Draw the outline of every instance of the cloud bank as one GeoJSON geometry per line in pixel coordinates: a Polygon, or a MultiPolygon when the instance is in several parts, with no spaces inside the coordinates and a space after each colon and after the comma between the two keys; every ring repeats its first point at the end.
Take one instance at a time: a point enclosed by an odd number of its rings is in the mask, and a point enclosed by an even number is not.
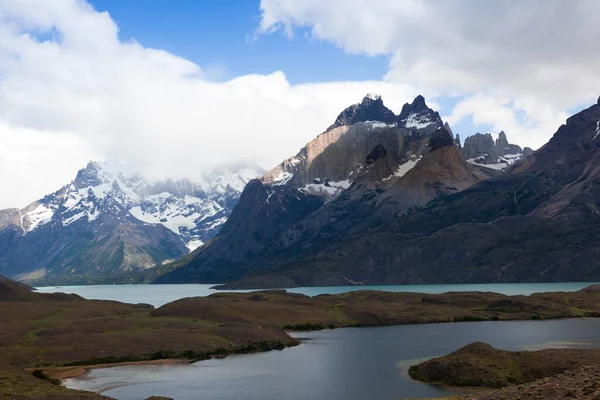
{"type": "Polygon", "coordinates": [[[216,164],[249,158],[269,167],[294,154],[307,142],[330,125],[341,110],[353,102],[359,102],[367,92],[380,92],[390,107],[399,110],[404,102],[418,93],[408,85],[384,82],[338,82],[315,84],[290,85],[282,71],[267,75],[246,75],[220,84],[206,79],[200,66],[161,50],[147,48],[134,41],[120,42],[116,24],[107,13],[99,13],[82,0],[5,0],[0,5],[0,154],[0,181],[3,185],[0,207],[21,207],[70,181],[78,169],[91,159],[116,159],[152,178],[195,177],[216,164]]]}
{"type": "Polygon", "coordinates": [[[291,37],[298,28],[308,28],[313,39],[329,41],[350,53],[373,55],[388,55],[390,59],[386,81],[409,84],[432,96],[459,96],[464,98],[447,118],[451,124],[467,118],[508,131],[511,138],[521,144],[536,148],[544,143],[568,115],[567,110],[594,102],[600,93],[600,52],[598,39],[600,35],[600,2],[593,0],[499,0],[491,1],[469,0],[331,0],[327,1],[261,0],[262,16],[258,33],[267,34],[282,31],[291,37]]]}
{"type": "Polygon", "coordinates": [[[98,12],[84,0],[3,0],[0,4],[0,180],[3,188],[0,207],[21,207],[68,182],[88,160],[117,159],[153,178],[195,177],[216,164],[250,158],[269,168],[292,154],[333,122],[339,112],[368,92],[381,93],[387,106],[398,112],[402,104],[421,92],[429,99],[459,99],[455,107],[443,117],[452,124],[467,120],[505,130],[513,142],[536,148],[543,144],[568,115],[568,110],[594,102],[600,92],[600,52],[596,41],[600,34],[600,3],[594,0],[498,0],[490,3],[477,0],[304,0],[260,0],[261,19],[257,39],[263,34],[295,34],[298,28],[309,29],[312,39],[329,41],[350,53],[389,56],[389,69],[382,81],[316,83],[291,85],[280,70],[268,75],[247,75],[225,82],[213,82],[202,67],[173,54],[119,38],[119,27],[107,12],[98,12]]]}

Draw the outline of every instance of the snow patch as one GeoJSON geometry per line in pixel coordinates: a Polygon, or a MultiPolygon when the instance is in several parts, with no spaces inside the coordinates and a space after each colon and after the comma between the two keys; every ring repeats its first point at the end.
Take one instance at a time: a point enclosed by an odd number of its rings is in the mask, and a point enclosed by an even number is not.
{"type": "Polygon", "coordinates": [[[351,183],[348,179],[343,181],[332,182],[322,183],[314,183],[308,184],[301,188],[300,190],[306,193],[323,196],[335,196],[350,187],[351,183]]]}
{"type": "Polygon", "coordinates": [[[371,129],[392,128],[396,127],[396,124],[389,124],[379,121],[366,121],[362,124],[370,126],[371,129]]]}
{"type": "Polygon", "coordinates": [[[415,167],[418,162],[422,159],[422,156],[417,157],[419,158],[414,158],[404,163],[399,166],[397,171],[392,175],[388,177],[383,179],[384,182],[393,178],[398,178],[403,176],[408,172],[415,167]]]}
{"type": "Polygon", "coordinates": [[[411,114],[403,121],[406,128],[412,128],[421,129],[425,128],[429,126],[433,123],[427,116],[419,116],[416,114],[411,114]]]}
{"type": "Polygon", "coordinates": [[[291,173],[287,171],[282,171],[280,174],[273,179],[273,184],[277,186],[280,186],[285,184],[290,181],[293,177],[294,175],[291,173]]]}
{"type": "Polygon", "coordinates": [[[192,240],[187,243],[186,247],[192,252],[204,244],[205,243],[200,240],[192,240]]]}
{"type": "Polygon", "coordinates": [[[380,94],[372,93],[368,93],[365,97],[371,100],[376,101],[382,98],[380,94]]]}
{"type": "Polygon", "coordinates": [[[593,139],[591,140],[595,140],[595,139],[600,136],[600,119],[597,123],[597,125],[595,133],[596,133],[593,139]]]}
{"type": "Polygon", "coordinates": [[[485,164],[478,162],[481,157],[476,158],[478,159],[474,158],[466,160],[470,164],[479,166],[495,170],[501,171],[507,168],[510,165],[507,163],[503,163],[485,164]]]}
{"type": "MultiPolygon", "coordinates": [[[[25,234],[26,234],[34,230],[38,227],[50,222],[54,214],[54,210],[43,205],[44,204],[40,204],[34,209],[26,213],[23,218],[23,221],[27,223],[27,228],[23,230],[25,234]]],[[[23,223],[22,221],[22,226],[26,226],[23,223]]]]}
{"type": "Polygon", "coordinates": [[[487,154],[474,158],[466,160],[470,164],[484,167],[495,170],[501,171],[507,168],[511,165],[525,157],[522,153],[514,153],[512,154],[507,154],[499,157],[496,163],[484,164],[487,154]]]}

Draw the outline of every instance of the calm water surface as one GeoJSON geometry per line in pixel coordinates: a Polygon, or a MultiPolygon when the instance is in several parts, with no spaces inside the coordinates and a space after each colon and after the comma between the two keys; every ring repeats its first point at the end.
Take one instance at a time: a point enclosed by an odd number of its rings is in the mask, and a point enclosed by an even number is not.
{"type": "MultiPolygon", "coordinates": [[[[129,303],[147,303],[158,307],[181,298],[190,297],[207,296],[218,291],[209,288],[215,285],[191,284],[183,285],[112,285],[45,287],[37,288],[40,292],[59,292],[74,293],[88,299],[114,300],[129,303]]],[[[288,289],[289,292],[301,293],[311,296],[322,294],[335,294],[359,290],[380,290],[396,292],[415,292],[433,294],[451,291],[488,291],[511,295],[529,295],[536,292],[559,291],[574,291],[579,290],[594,283],[528,283],[526,284],[472,284],[450,285],[406,285],[372,286],[317,287],[307,287],[288,289]]]]}
{"type": "Polygon", "coordinates": [[[118,367],[93,371],[84,378],[68,381],[67,385],[73,388],[96,391],[121,400],[138,400],[154,395],[168,396],[178,400],[264,400],[268,399],[279,400],[362,400],[367,399],[382,400],[441,397],[450,394],[445,390],[410,380],[406,373],[408,367],[422,359],[446,354],[474,341],[485,341],[496,347],[511,350],[561,347],[600,348],[600,319],[573,320],[457,323],[447,324],[412,325],[376,328],[353,328],[300,334],[306,339],[302,345],[289,349],[253,355],[235,356],[220,360],[207,360],[190,365],[118,367]]]}

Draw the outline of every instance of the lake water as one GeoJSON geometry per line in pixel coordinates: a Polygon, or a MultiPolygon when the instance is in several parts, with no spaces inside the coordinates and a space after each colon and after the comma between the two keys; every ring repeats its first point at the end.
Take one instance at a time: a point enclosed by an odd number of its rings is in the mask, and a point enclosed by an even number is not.
{"type": "MultiPolygon", "coordinates": [[[[129,303],[146,303],[158,307],[181,298],[190,297],[206,296],[220,291],[209,289],[215,285],[193,284],[183,285],[109,285],[85,286],[41,287],[37,289],[41,292],[59,292],[74,293],[88,299],[112,300],[129,303]]],[[[322,294],[335,294],[359,290],[380,290],[396,292],[415,292],[433,294],[454,291],[460,292],[471,291],[495,292],[510,295],[529,295],[537,292],[560,291],[577,291],[594,283],[525,283],[523,284],[471,284],[449,285],[405,285],[371,286],[316,287],[305,287],[288,289],[289,292],[302,293],[311,296],[322,294]]]]}
{"type": "Polygon", "coordinates": [[[554,347],[600,348],[600,319],[525,321],[508,321],[395,326],[376,328],[353,328],[298,334],[303,338],[309,338],[303,344],[295,348],[252,355],[234,356],[225,359],[203,361],[190,365],[117,367],[95,370],[84,378],[66,381],[69,387],[100,392],[120,400],[138,400],[154,395],[168,396],[178,400],[280,400],[362,400],[367,399],[384,400],[440,397],[451,394],[443,389],[410,380],[406,372],[408,367],[422,359],[446,354],[474,341],[484,341],[496,347],[508,350],[535,349],[554,347]]]}

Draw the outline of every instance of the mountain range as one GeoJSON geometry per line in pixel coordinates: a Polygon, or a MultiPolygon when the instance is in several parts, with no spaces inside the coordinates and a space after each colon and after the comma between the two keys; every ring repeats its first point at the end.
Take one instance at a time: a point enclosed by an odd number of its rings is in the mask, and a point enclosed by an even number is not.
{"type": "Polygon", "coordinates": [[[505,132],[476,134],[461,140],[420,95],[396,114],[386,107],[380,96],[371,94],[341,112],[332,125],[296,153],[266,173],[253,164],[218,168],[196,180],[148,181],[138,174],[125,173],[123,168],[105,163],[91,163],[79,172],[73,182],[23,209],[0,210],[0,274],[19,279],[70,283],[85,282],[224,283],[228,288],[279,287],[326,285],[564,281],[600,280],[600,165],[600,105],[594,105],[569,118],[546,145],[536,151],[510,143],[505,132]]]}
{"type": "Polygon", "coordinates": [[[92,162],[80,170],[74,180],[60,189],[32,203],[23,209],[9,209],[0,211],[0,274],[25,280],[51,280],[60,277],[72,283],[85,276],[84,282],[94,277],[114,276],[121,273],[147,269],[181,257],[215,236],[228,217],[246,183],[263,172],[257,165],[245,164],[221,166],[193,181],[189,179],[156,181],[149,181],[139,174],[128,172],[125,166],[117,163],[92,162]]]}
{"type": "MultiPolygon", "coordinates": [[[[551,270],[526,274],[504,274],[508,261],[513,265],[532,261],[527,257],[517,260],[502,258],[482,264],[481,258],[491,247],[500,254],[509,251],[497,237],[501,229],[481,232],[485,225],[503,224],[505,215],[513,216],[510,221],[520,221],[530,210],[508,208],[509,204],[497,205],[496,191],[514,182],[514,176],[530,176],[529,165],[540,157],[531,151],[509,143],[503,131],[495,142],[490,134],[476,135],[463,146],[436,112],[427,106],[422,95],[405,105],[398,116],[388,109],[379,96],[367,95],[361,102],[344,110],[330,127],[298,152],[259,179],[249,182],[231,216],[215,239],[185,258],[171,265],[169,271],[157,279],[156,283],[199,282],[228,282],[228,287],[268,287],[306,285],[380,284],[546,280],[558,279],[551,270]],[[457,205],[447,210],[450,201],[457,205]]],[[[528,265],[529,270],[549,267],[545,263],[559,260],[540,259],[535,267],[528,265]]],[[[552,141],[541,152],[542,157],[554,145],[552,141]]],[[[542,229],[542,222],[537,220],[534,229],[542,229]]]]}

